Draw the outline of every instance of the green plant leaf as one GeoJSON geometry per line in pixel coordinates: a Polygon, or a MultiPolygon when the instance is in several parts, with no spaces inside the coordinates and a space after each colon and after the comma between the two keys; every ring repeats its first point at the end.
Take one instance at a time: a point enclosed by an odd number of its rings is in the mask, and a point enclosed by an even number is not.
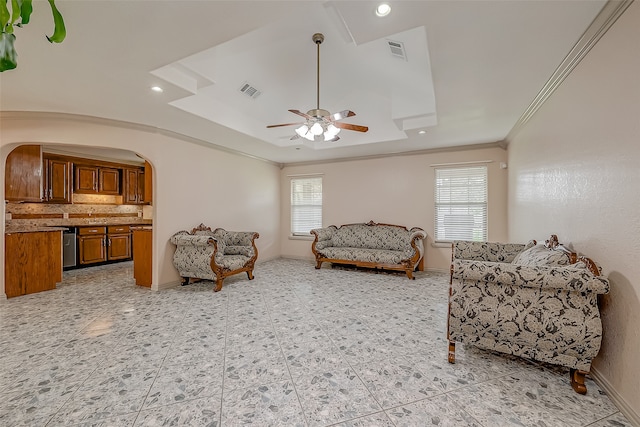
{"type": "Polygon", "coordinates": [[[14,43],[16,38],[14,34],[10,34],[3,32],[0,35],[0,72],[8,70],[15,69],[17,65],[17,54],[14,47],[14,43]]]}
{"type": "Polygon", "coordinates": [[[0,0],[0,23],[2,31],[2,33],[8,32],[7,29],[7,25],[9,22],[11,16],[7,6],[7,1],[9,0],[0,0]]]}
{"type": "Polygon", "coordinates": [[[55,26],[54,33],[51,37],[47,36],[48,41],[54,43],[61,43],[65,39],[66,35],[66,30],[63,18],[61,14],[55,5],[55,0],[48,0],[51,7],[55,26]]]}
{"type": "Polygon", "coordinates": [[[21,16],[21,6],[19,2],[19,0],[11,0],[12,7],[10,24],[13,25],[21,16]]]}
{"type": "Polygon", "coordinates": [[[24,25],[28,24],[30,20],[30,18],[33,8],[32,4],[32,0],[22,0],[21,13],[21,24],[24,25]]]}

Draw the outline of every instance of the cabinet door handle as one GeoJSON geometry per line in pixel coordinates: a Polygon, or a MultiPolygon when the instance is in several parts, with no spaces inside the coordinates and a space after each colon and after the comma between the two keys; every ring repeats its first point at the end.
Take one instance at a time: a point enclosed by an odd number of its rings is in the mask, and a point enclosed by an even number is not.
{"type": "Polygon", "coordinates": [[[111,238],[109,238],[107,240],[109,248],[111,245],[111,238]]]}

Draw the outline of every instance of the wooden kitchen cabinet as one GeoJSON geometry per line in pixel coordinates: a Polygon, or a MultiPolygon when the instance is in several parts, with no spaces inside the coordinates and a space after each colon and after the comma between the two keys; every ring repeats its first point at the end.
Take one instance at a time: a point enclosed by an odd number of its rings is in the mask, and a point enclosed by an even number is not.
{"type": "Polygon", "coordinates": [[[42,154],[40,145],[21,145],[10,152],[6,160],[5,177],[5,200],[9,201],[38,202],[42,202],[42,154]]]}
{"type": "Polygon", "coordinates": [[[131,232],[129,225],[119,225],[115,226],[78,227],[78,243],[79,263],[82,265],[100,263],[108,261],[127,260],[132,258],[131,232]]]}
{"type": "Polygon", "coordinates": [[[129,225],[123,226],[109,226],[107,229],[107,248],[108,246],[107,257],[108,260],[116,260],[131,259],[131,234],[129,225]]]}
{"type": "Polygon", "coordinates": [[[51,203],[58,203],[63,204],[72,202],[72,173],[73,163],[65,158],[60,156],[51,155],[45,153],[43,156],[43,201],[51,203]]]}
{"type": "Polygon", "coordinates": [[[151,287],[152,283],[152,226],[143,226],[133,228],[133,251],[134,279],[136,284],[140,286],[151,287]]]}
{"type": "Polygon", "coordinates": [[[75,192],[80,193],[115,195],[120,195],[120,170],[116,168],[102,167],[95,165],[82,165],[76,164],[74,167],[74,183],[73,188],[75,192]]]}
{"type": "Polygon", "coordinates": [[[124,174],[123,204],[145,204],[145,172],[143,168],[127,168],[123,170],[124,174]]]}
{"type": "Polygon", "coordinates": [[[110,168],[104,168],[100,167],[99,170],[99,174],[98,191],[100,194],[119,195],[120,193],[120,172],[118,169],[110,168]]]}
{"type": "Polygon", "coordinates": [[[78,227],[78,243],[79,263],[82,265],[97,263],[107,261],[107,254],[106,227],[103,226],[99,227],[78,227]]]}
{"type": "Polygon", "coordinates": [[[38,292],[55,289],[57,283],[62,281],[62,230],[50,231],[14,233],[5,234],[5,253],[11,256],[5,258],[5,291],[7,298],[38,292]]]}
{"type": "Polygon", "coordinates": [[[144,168],[144,204],[152,204],[152,195],[153,191],[152,180],[152,168],[151,164],[147,161],[145,161],[144,168]]]}

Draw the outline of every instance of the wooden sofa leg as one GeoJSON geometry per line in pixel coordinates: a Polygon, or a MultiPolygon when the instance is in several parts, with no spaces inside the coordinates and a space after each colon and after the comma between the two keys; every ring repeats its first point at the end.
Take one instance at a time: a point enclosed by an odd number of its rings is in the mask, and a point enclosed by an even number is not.
{"type": "Polygon", "coordinates": [[[448,362],[452,364],[456,363],[455,362],[455,341],[449,341],[448,350],[448,362]]]}
{"type": "Polygon", "coordinates": [[[406,269],[406,273],[409,279],[411,279],[415,280],[415,276],[414,278],[413,273],[411,269],[408,269],[407,271],[406,269]]]}
{"type": "Polygon", "coordinates": [[[317,261],[315,268],[316,269],[320,269],[322,264],[322,261],[317,261]]]}
{"type": "Polygon", "coordinates": [[[570,373],[571,385],[575,392],[582,394],[587,394],[587,389],[585,383],[585,376],[587,372],[576,369],[570,369],[570,373]]]}
{"type": "Polygon", "coordinates": [[[222,289],[223,279],[221,278],[217,278],[216,281],[216,285],[214,289],[214,292],[218,292],[222,289]]]}
{"type": "Polygon", "coordinates": [[[189,285],[190,278],[188,277],[181,277],[181,286],[184,286],[189,285]]]}
{"type": "Polygon", "coordinates": [[[248,272],[247,270],[247,275],[249,280],[253,280],[254,277],[251,270],[249,270],[248,272]]]}

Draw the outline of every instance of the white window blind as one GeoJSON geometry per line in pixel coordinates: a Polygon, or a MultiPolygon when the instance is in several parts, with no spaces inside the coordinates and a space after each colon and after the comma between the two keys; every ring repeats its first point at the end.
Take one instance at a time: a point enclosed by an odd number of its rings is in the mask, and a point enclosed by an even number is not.
{"type": "Polygon", "coordinates": [[[300,235],[309,236],[310,230],[322,227],[322,177],[307,177],[303,178],[291,178],[291,231],[292,235],[300,235]]]}
{"type": "Polygon", "coordinates": [[[472,166],[471,167],[449,168],[435,168],[435,241],[467,240],[476,241],[487,241],[487,166],[472,166]]]}

